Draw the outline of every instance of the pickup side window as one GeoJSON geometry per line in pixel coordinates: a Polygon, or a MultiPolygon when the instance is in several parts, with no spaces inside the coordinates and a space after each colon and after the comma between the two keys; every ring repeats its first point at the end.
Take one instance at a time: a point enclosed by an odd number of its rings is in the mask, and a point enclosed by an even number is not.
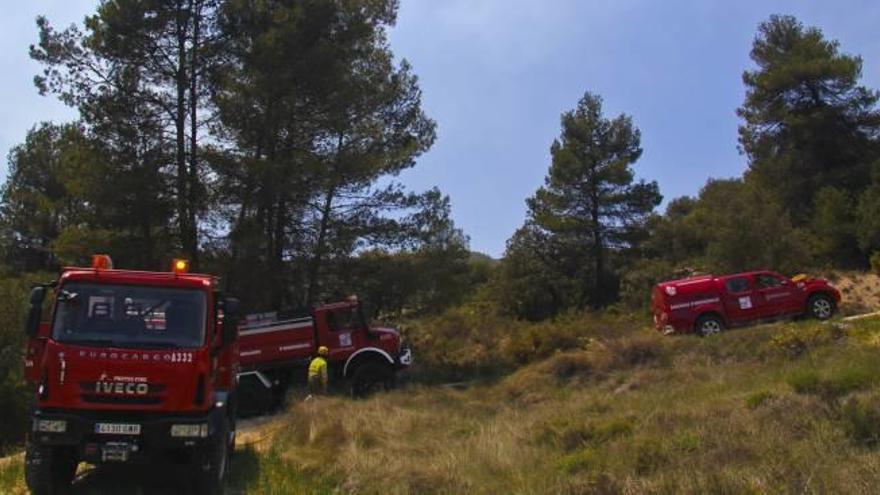
{"type": "Polygon", "coordinates": [[[736,277],[734,278],[728,279],[725,283],[726,288],[729,293],[739,293],[747,291],[750,289],[748,277],[736,277]]]}
{"type": "Polygon", "coordinates": [[[755,276],[756,284],[757,288],[762,289],[774,288],[779,287],[785,285],[785,280],[779,277],[773,275],[767,274],[760,274],[755,276]]]}

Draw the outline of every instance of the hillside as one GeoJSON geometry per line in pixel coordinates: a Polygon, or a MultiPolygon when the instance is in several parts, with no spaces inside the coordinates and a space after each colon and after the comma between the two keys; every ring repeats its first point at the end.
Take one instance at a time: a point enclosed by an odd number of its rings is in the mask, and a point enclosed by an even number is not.
{"type": "MultiPolygon", "coordinates": [[[[493,382],[476,383],[463,390],[440,386],[412,386],[362,402],[335,397],[313,402],[296,402],[280,416],[251,423],[235,459],[232,493],[668,493],[815,492],[872,493],[880,478],[880,362],[876,359],[880,338],[880,319],[867,319],[829,324],[801,321],[734,330],[711,340],[692,337],[663,338],[643,327],[586,340],[581,348],[555,354],[493,382]]],[[[107,493],[121,481],[139,480],[147,489],[133,493],[172,493],[176,474],[163,481],[154,473],[105,472],[82,476],[75,494],[107,493]]],[[[14,459],[0,468],[0,492],[22,493],[20,460],[14,459]]]]}

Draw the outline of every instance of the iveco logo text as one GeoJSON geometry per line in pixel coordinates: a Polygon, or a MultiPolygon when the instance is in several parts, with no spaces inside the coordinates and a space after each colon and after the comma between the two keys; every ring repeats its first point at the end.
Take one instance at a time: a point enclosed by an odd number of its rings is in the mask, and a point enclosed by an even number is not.
{"type": "Polygon", "coordinates": [[[99,381],[95,383],[95,393],[128,395],[145,395],[149,392],[149,387],[147,383],[119,382],[99,381]]]}

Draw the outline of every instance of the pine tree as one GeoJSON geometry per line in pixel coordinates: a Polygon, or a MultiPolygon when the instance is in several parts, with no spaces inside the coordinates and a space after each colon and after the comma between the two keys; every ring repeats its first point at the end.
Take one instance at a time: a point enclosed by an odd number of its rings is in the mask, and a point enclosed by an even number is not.
{"type": "Polygon", "coordinates": [[[875,107],[880,94],[858,84],[862,69],[862,58],[840,52],[838,41],[825,39],[820,29],[805,26],[792,16],[772,16],[768,21],[761,23],[750,55],[758,68],[742,74],[746,89],[746,99],[737,112],[745,121],[739,129],[739,144],[749,160],[748,179],[776,196],[798,226],[809,224],[815,207],[815,196],[821,188],[830,187],[856,194],[870,182],[870,164],[878,156],[876,138],[880,132],[880,113],[875,107]]]}
{"type": "Polygon", "coordinates": [[[609,302],[615,293],[614,263],[646,236],[646,219],[662,199],[656,182],[635,181],[632,165],[641,156],[640,133],[629,116],[621,115],[611,120],[603,116],[601,97],[587,92],[575,109],[561,115],[562,134],[551,146],[552,163],[544,184],[528,202],[531,221],[540,229],[549,233],[552,244],[566,256],[581,260],[579,274],[586,290],[579,303],[600,306],[609,302]]]}

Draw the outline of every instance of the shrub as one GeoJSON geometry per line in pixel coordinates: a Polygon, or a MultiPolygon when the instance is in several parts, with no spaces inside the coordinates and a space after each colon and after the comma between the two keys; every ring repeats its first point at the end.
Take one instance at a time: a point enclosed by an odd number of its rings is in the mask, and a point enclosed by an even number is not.
{"type": "Polygon", "coordinates": [[[797,393],[806,394],[817,394],[820,388],[821,380],[818,371],[812,369],[797,371],[788,378],[788,383],[797,393]]]}
{"type": "Polygon", "coordinates": [[[593,449],[582,449],[562,457],[559,462],[559,469],[568,474],[572,474],[585,471],[594,470],[600,467],[600,460],[593,449]]]}
{"type": "Polygon", "coordinates": [[[766,403],[768,401],[775,397],[773,393],[765,390],[764,390],[753,393],[746,400],[746,406],[750,409],[754,410],[766,403]]]}
{"type": "Polygon", "coordinates": [[[0,423],[0,454],[14,445],[23,442],[28,416],[28,409],[31,399],[29,386],[24,383],[22,361],[25,337],[23,331],[23,324],[25,315],[27,298],[30,286],[37,281],[48,281],[51,277],[44,274],[34,274],[27,277],[0,279],[0,320],[3,324],[0,328],[0,409],[3,419],[0,423]]]}
{"type": "Polygon", "coordinates": [[[810,326],[798,325],[793,328],[788,327],[774,335],[770,341],[770,348],[791,357],[798,357],[813,349],[829,344],[842,339],[847,336],[846,326],[840,325],[815,324],[810,326]]]}
{"type": "Polygon", "coordinates": [[[845,368],[833,370],[826,376],[822,377],[817,370],[813,369],[802,370],[789,376],[788,383],[797,393],[817,395],[827,400],[833,400],[853,392],[866,388],[876,382],[876,368],[870,364],[854,364],[845,368]]]}
{"type": "Polygon", "coordinates": [[[848,400],[842,409],[840,419],[843,425],[843,429],[850,438],[857,443],[869,446],[876,446],[880,441],[880,402],[874,397],[870,399],[862,401],[855,398],[848,400]]]}
{"type": "Polygon", "coordinates": [[[871,268],[874,273],[880,274],[880,251],[876,251],[871,254],[869,261],[871,268]]]}

